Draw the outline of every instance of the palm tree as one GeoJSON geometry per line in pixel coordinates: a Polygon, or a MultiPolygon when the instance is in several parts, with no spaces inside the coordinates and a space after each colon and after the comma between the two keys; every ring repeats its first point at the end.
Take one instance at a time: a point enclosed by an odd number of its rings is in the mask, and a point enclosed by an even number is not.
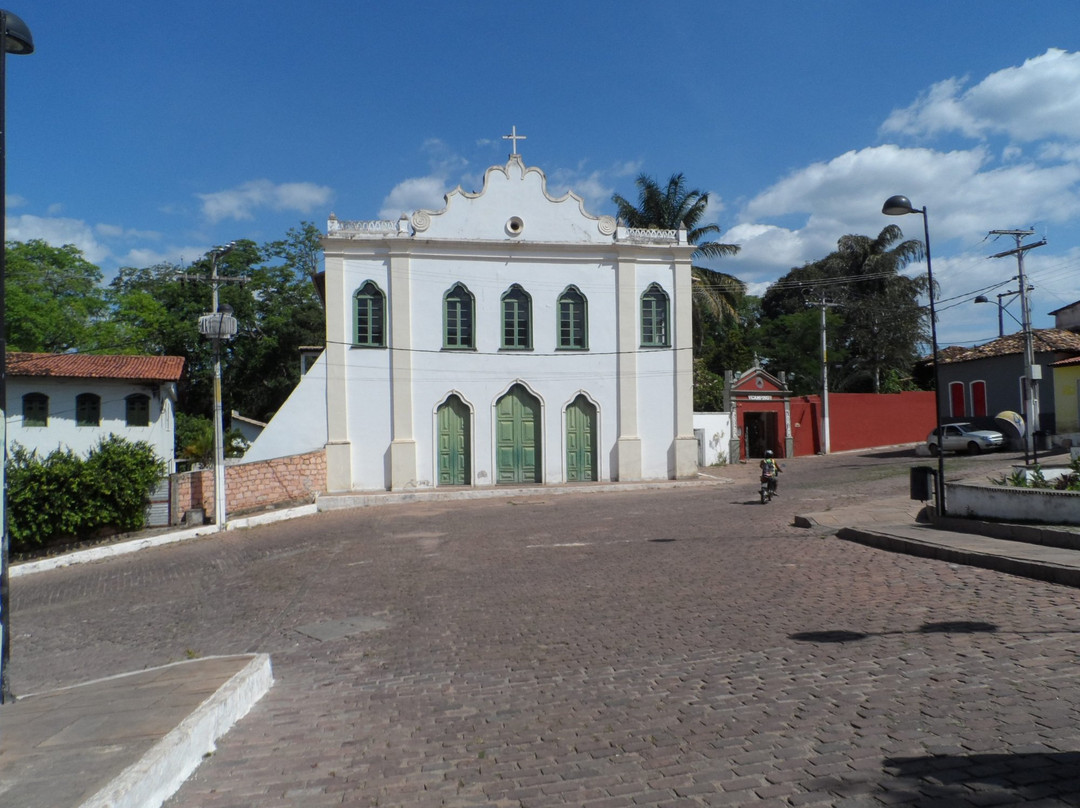
{"type": "Polygon", "coordinates": [[[736,254],[740,248],[736,245],[707,240],[708,236],[721,233],[716,224],[699,224],[708,207],[709,193],[694,189],[688,189],[684,175],[679,173],[671,176],[665,188],[660,186],[652,177],[641,173],[635,181],[638,191],[638,204],[633,204],[617,193],[611,198],[618,208],[618,216],[631,228],[678,229],[685,226],[689,243],[697,248],[692,257],[692,289],[695,326],[700,336],[705,313],[721,321],[736,319],[739,299],[745,294],[745,284],[733,276],[698,265],[699,261],[736,254]]]}
{"type": "Polygon", "coordinates": [[[909,277],[899,274],[908,264],[923,257],[924,245],[919,240],[905,240],[901,229],[896,225],[888,225],[874,238],[863,235],[846,235],[838,240],[838,250],[829,257],[833,264],[835,276],[851,278],[846,290],[845,332],[850,344],[860,346],[852,352],[851,373],[853,383],[861,376],[870,378],[873,392],[880,392],[882,379],[887,372],[894,369],[906,371],[916,359],[918,344],[925,339],[926,314],[918,303],[918,296],[928,290],[926,276],[909,277]]]}

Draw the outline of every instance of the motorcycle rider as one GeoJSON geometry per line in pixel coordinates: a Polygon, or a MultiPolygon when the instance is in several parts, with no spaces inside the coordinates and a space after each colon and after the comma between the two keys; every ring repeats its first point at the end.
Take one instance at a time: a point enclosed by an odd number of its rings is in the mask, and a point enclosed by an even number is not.
{"type": "Polygon", "coordinates": [[[782,471],[774,458],[774,454],[772,450],[766,450],[765,457],[760,461],[761,477],[761,481],[768,483],[772,495],[777,495],[778,474],[782,471]]]}

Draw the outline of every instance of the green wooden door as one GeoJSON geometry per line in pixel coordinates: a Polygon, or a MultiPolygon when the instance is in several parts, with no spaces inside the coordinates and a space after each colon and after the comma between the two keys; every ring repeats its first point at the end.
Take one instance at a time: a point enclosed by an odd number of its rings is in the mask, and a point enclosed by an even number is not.
{"type": "Polygon", "coordinates": [[[515,385],[496,404],[496,455],[497,461],[496,482],[500,484],[527,483],[541,483],[540,402],[521,385],[515,385]]]}
{"type": "Polygon", "coordinates": [[[438,427],[438,485],[469,485],[471,481],[470,446],[470,414],[468,408],[458,396],[452,395],[438,409],[437,415],[438,427]]]}
{"type": "Polygon", "coordinates": [[[579,395],[566,410],[566,478],[568,482],[589,481],[597,481],[596,444],[596,407],[583,395],[579,395]]]}

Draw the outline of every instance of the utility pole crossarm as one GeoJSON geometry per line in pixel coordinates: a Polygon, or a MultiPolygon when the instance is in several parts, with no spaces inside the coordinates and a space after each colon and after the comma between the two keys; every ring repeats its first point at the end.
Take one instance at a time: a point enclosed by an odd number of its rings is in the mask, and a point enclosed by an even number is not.
{"type": "Polygon", "coordinates": [[[238,283],[243,284],[251,279],[247,276],[219,276],[215,277],[211,276],[186,273],[183,273],[172,276],[177,280],[198,282],[231,283],[238,283]]]}
{"type": "Polygon", "coordinates": [[[1015,249],[988,256],[988,258],[1000,258],[1018,254],[1031,249],[1047,245],[1047,241],[1044,239],[1038,242],[1022,246],[1015,249]]]}
{"type": "Polygon", "coordinates": [[[1024,366],[1024,375],[1021,386],[1022,394],[1022,408],[1026,425],[1024,436],[1025,464],[1030,456],[1032,461],[1037,462],[1037,444],[1034,433],[1040,429],[1040,396],[1039,381],[1042,369],[1035,365],[1033,338],[1031,323],[1029,291],[1033,288],[1028,286],[1024,270],[1024,253],[1029,250],[1043,246],[1048,242],[1044,240],[1026,245],[1022,244],[1023,238],[1034,234],[1034,230],[992,230],[989,235],[1002,235],[1014,237],[1016,248],[990,256],[992,258],[1001,258],[1016,255],[1018,267],[1018,293],[1020,297],[1024,346],[1023,362],[1024,366]]]}

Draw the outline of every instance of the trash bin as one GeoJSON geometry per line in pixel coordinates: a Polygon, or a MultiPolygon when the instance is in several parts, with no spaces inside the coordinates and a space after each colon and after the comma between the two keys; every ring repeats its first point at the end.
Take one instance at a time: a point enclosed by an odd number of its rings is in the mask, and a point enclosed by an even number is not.
{"type": "Polygon", "coordinates": [[[1050,435],[1048,432],[1040,430],[1035,432],[1033,436],[1035,448],[1039,451],[1046,452],[1052,448],[1050,435]]]}
{"type": "Polygon", "coordinates": [[[931,481],[935,474],[935,468],[927,466],[915,466],[910,468],[910,499],[926,502],[932,499],[932,491],[933,489],[931,481]]]}

